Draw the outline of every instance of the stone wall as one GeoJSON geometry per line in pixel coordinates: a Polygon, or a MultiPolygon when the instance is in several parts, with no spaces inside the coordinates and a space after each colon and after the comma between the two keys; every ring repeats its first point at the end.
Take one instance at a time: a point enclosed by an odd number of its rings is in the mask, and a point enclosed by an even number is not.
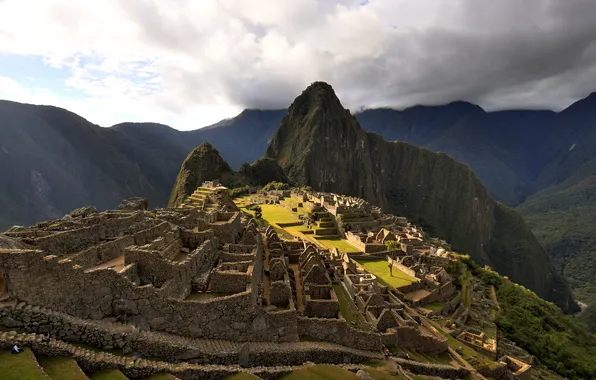
{"type": "Polygon", "coordinates": [[[345,234],[346,240],[351,244],[363,252],[366,252],[366,244],[361,240],[359,236],[349,231],[348,230],[345,234]]]}
{"type": "Polygon", "coordinates": [[[134,244],[134,236],[126,236],[121,238],[96,245],[84,250],[77,254],[70,257],[72,263],[87,268],[95,266],[114,259],[117,257],[122,256],[126,247],[134,244]]]}
{"type": "Polygon", "coordinates": [[[173,280],[190,291],[191,281],[194,276],[196,276],[203,264],[208,258],[211,252],[215,250],[215,242],[212,240],[208,240],[192,252],[183,261],[173,261],[163,258],[160,252],[153,250],[147,250],[137,246],[127,247],[125,255],[125,265],[134,263],[137,265],[139,276],[144,283],[150,283],[159,288],[169,280],[173,280]]]}
{"type": "Polygon", "coordinates": [[[247,273],[243,272],[214,270],[210,275],[209,286],[209,291],[213,292],[228,293],[238,293],[246,291],[252,277],[247,273]]]}
{"type": "Polygon", "coordinates": [[[415,272],[413,270],[406,266],[402,264],[396,260],[391,259],[392,266],[397,269],[403,272],[412,277],[417,277],[415,272]]]}
{"type": "Polygon", "coordinates": [[[210,228],[213,229],[214,233],[219,239],[221,243],[236,243],[236,239],[238,235],[242,228],[241,219],[240,213],[215,213],[215,222],[225,221],[225,223],[220,223],[210,224],[210,228]]]}
{"type": "Polygon", "coordinates": [[[456,290],[451,281],[450,281],[433,290],[432,289],[431,293],[414,303],[414,305],[424,305],[439,301],[445,301],[452,297],[456,290]]]}
{"type": "Polygon", "coordinates": [[[397,346],[414,350],[414,351],[426,353],[439,354],[448,350],[448,343],[446,338],[440,339],[434,336],[422,333],[418,328],[407,326],[402,326],[395,329],[397,336],[397,346]]]}
{"type": "Polygon", "coordinates": [[[446,379],[456,379],[465,378],[471,373],[468,369],[461,367],[455,367],[444,365],[425,363],[397,358],[394,358],[398,365],[407,370],[415,374],[429,376],[433,376],[446,379]]]}
{"type": "Polygon", "coordinates": [[[377,351],[382,348],[381,335],[376,333],[357,330],[348,325],[345,320],[335,319],[327,319],[298,317],[298,330],[300,335],[304,335],[319,339],[362,350],[377,351]]]}
{"type": "Polygon", "coordinates": [[[0,254],[0,263],[3,267],[8,278],[9,290],[17,298],[28,303],[65,312],[81,318],[99,319],[114,315],[113,301],[123,300],[131,305],[130,309],[136,312],[135,317],[140,323],[147,324],[154,330],[200,338],[232,340],[297,341],[296,324],[287,327],[288,320],[279,325],[280,316],[267,314],[261,307],[254,305],[252,291],[248,291],[230,296],[201,302],[176,300],[182,295],[174,294],[170,285],[173,280],[168,281],[159,289],[151,285],[137,286],[113,270],[99,270],[87,273],[80,268],[73,267],[67,260],[59,260],[54,256],[44,257],[41,251],[19,251],[0,254]]]}

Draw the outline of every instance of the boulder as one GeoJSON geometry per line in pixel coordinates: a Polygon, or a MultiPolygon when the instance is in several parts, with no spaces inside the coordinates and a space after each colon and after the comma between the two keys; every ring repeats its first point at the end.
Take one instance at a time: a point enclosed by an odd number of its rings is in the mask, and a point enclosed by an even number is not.
{"type": "Polygon", "coordinates": [[[120,205],[118,207],[119,210],[128,211],[144,211],[148,209],[148,201],[146,198],[136,197],[131,197],[133,198],[128,198],[121,201],[120,205]]]}
{"type": "Polygon", "coordinates": [[[364,380],[373,380],[373,379],[369,373],[365,372],[365,371],[360,369],[360,370],[357,371],[356,375],[359,379],[364,380]]]}

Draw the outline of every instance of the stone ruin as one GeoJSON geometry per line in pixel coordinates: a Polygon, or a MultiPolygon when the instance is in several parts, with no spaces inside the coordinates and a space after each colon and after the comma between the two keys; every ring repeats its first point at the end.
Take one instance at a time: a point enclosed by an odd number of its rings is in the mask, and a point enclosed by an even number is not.
{"type": "MultiPolygon", "coordinates": [[[[4,326],[28,333],[47,334],[64,349],[66,342],[83,343],[104,350],[118,349],[174,363],[183,361],[196,365],[196,372],[209,371],[200,365],[245,367],[299,365],[307,361],[333,363],[358,362],[379,358],[380,346],[401,347],[432,354],[447,351],[447,340],[414,308],[403,302],[403,295],[380,284],[374,275],[363,270],[346,254],[321,248],[308,241],[282,239],[272,227],[262,228],[247,214],[209,206],[212,194],[220,188],[217,183],[204,183],[195,208],[185,204],[181,208],[148,210],[141,200],[126,200],[117,211],[98,212],[91,208],[83,208],[60,220],[40,223],[30,227],[15,227],[0,236],[0,320],[4,326]],[[340,311],[339,291],[344,292],[357,311],[371,327],[370,331],[359,330],[346,322],[340,311]],[[312,337],[315,341],[302,342],[300,336],[312,337]]],[[[367,232],[367,244],[382,244],[394,238],[400,243],[400,252],[383,252],[388,258],[412,270],[424,268],[417,276],[421,284],[432,287],[437,300],[449,300],[451,279],[441,266],[447,256],[423,244],[419,231],[401,218],[385,215],[381,210],[355,198],[302,192],[306,203],[313,199],[341,215],[353,209],[364,210],[378,223],[378,229],[367,232]]],[[[107,358],[85,355],[90,367],[107,358]]],[[[42,352],[64,352],[40,345],[42,352]]],[[[278,200],[290,195],[285,191],[277,194],[278,200]]],[[[221,373],[234,373],[233,369],[220,368],[221,373]]]]}

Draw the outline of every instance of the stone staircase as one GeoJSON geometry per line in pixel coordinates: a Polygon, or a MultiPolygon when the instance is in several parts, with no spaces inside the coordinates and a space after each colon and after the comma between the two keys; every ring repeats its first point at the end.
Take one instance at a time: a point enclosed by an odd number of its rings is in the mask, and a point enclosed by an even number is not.
{"type": "Polygon", "coordinates": [[[191,209],[198,208],[207,211],[211,211],[217,209],[217,205],[210,202],[208,196],[213,193],[213,189],[201,186],[196,189],[190,196],[185,199],[183,203],[179,206],[180,208],[191,209]]]}
{"type": "Polygon", "coordinates": [[[322,212],[317,212],[318,220],[317,218],[316,225],[312,227],[316,238],[322,238],[333,239],[339,237],[338,231],[336,225],[332,216],[329,212],[324,211],[322,212]]]}

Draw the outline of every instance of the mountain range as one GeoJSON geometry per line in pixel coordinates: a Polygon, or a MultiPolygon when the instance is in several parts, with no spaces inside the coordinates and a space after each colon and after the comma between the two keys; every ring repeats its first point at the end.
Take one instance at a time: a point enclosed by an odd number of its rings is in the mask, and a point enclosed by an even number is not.
{"type": "MultiPolygon", "coordinates": [[[[551,256],[556,268],[569,278],[583,301],[596,294],[596,256],[593,249],[595,223],[596,173],[596,93],[559,112],[526,110],[486,112],[480,107],[466,102],[456,102],[441,106],[416,106],[401,111],[389,109],[366,110],[355,115],[360,126],[391,141],[395,140],[426,148],[423,152],[440,152],[468,165],[495,199],[518,210],[551,256]]],[[[263,156],[288,110],[245,110],[238,116],[199,130],[184,132],[156,123],[122,123],[109,128],[102,128],[64,109],[0,101],[0,208],[0,228],[55,218],[77,207],[91,204],[103,209],[115,207],[122,198],[135,195],[147,197],[153,207],[166,205],[181,164],[194,147],[206,141],[210,142],[233,169],[263,156]]],[[[370,144],[375,145],[375,138],[370,136],[370,144]]],[[[391,196],[405,197],[399,192],[391,196]]]]}

